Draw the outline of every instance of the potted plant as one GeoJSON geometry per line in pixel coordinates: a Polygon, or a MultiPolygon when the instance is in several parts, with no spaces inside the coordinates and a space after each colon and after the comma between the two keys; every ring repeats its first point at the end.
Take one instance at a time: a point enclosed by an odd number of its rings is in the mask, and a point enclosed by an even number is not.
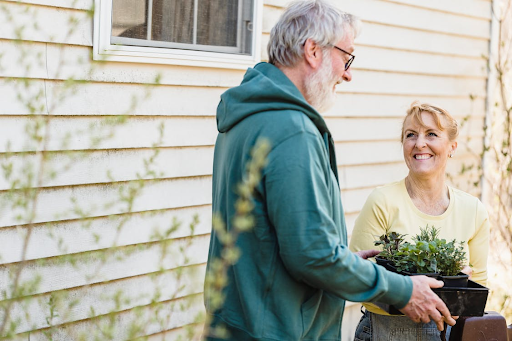
{"type": "Polygon", "coordinates": [[[413,237],[413,243],[405,242],[404,239],[405,235],[392,232],[379,237],[379,240],[375,241],[375,246],[382,245],[383,250],[378,256],[377,260],[379,264],[383,265],[383,261],[388,263],[384,265],[389,270],[408,275],[414,275],[421,274],[442,279],[446,286],[450,286],[463,287],[467,286],[468,276],[460,272],[465,262],[465,253],[461,243],[454,240],[448,242],[444,239],[439,239],[439,230],[432,226],[427,226],[421,229],[419,234],[413,237]]]}
{"type": "Polygon", "coordinates": [[[382,246],[383,250],[375,257],[378,264],[383,266],[394,272],[398,272],[395,266],[394,267],[395,256],[403,242],[405,241],[405,235],[402,235],[396,232],[392,232],[380,236],[379,240],[374,242],[375,246],[382,246]]]}
{"type": "MultiPolygon", "coordinates": [[[[472,281],[468,281],[468,276],[460,272],[465,263],[465,255],[462,244],[454,240],[448,241],[439,238],[439,230],[432,226],[427,225],[420,233],[412,238],[412,242],[405,242],[405,236],[395,232],[391,232],[381,236],[375,242],[375,246],[382,246],[383,251],[376,256],[377,263],[392,271],[409,276],[422,274],[443,280],[445,284],[442,288],[432,289],[445,303],[453,315],[462,316],[483,316],[489,289],[472,281]],[[460,282],[451,283],[455,279],[460,282]]],[[[401,314],[396,307],[376,302],[380,307],[391,314],[401,314]]]]}

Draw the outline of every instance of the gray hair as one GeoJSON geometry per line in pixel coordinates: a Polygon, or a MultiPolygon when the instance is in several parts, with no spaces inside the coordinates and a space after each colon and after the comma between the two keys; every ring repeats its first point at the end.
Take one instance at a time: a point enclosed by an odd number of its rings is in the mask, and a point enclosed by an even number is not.
{"type": "Polygon", "coordinates": [[[303,47],[307,39],[311,39],[324,48],[328,46],[336,43],[345,37],[347,28],[352,28],[356,38],[359,34],[361,26],[361,22],[358,18],[351,14],[343,12],[332,5],[323,0],[300,0],[293,2],[287,7],[270,33],[270,38],[267,48],[269,59],[269,63],[285,66],[294,66],[299,59],[303,57],[303,47]]]}

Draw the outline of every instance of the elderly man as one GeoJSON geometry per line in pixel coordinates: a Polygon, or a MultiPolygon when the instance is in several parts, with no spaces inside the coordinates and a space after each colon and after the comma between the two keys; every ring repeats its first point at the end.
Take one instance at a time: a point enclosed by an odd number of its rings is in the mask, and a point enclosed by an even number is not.
{"type": "MultiPolygon", "coordinates": [[[[456,324],[445,305],[429,288],[442,287],[442,283],[422,275],[411,278],[391,273],[365,259],[378,253],[373,251],[362,251],[356,255],[347,249],[347,235],[338,182],[334,142],[323,118],[319,113],[328,109],[334,102],[336,85],[352,79],[350,66],[354,59],[354,39],[359,31],[360,21],[353,16],[340,11],[322,0],[306,0],[292,3],[285,11],[271,32],[268,47],[269,63],[261,63],[248,70],[240,86],[230,89],[223,94],[217,112],[218,136],[215,148],[213,176],[213,211],[219,213],[230,229],[236,199],[235,186],[241,182],[251,150],[258,138],[263,137],[270,141],[271,149],[261,182],[254,195],[254,209],[255,225],[252,231],[238,235],[237,245],[242,251],[241,259],[228,270],[229,282],[225,290],[225,301],[222,308],[212,311],[209,306],[210,293],[205,291],[205,304],[213,326],[224,324],[232,340],[340,340],[341,324],[345,301],[377,301],[394,305],[413,320],[427,322],[434,319],[441,331],[444,319],[450,325],[456,324]]],[[[223,251],[216,234],[212,231],[208,264],[223,251]]],[[[208,335],[207,339],[216,341],[215,335],[208,335]]]]}

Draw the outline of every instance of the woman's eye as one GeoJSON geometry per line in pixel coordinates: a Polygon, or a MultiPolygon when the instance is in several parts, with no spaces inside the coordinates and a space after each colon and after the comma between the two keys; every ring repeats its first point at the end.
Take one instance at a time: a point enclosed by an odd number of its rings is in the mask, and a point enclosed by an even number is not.
{"type": "Polygon", "coordinates": [[[406,133],[406,138],[410,138],[414,136],[414,134],[412,133],[408,133],[407,135],[406,133]]]}
{"type": "Polygon", "coordinates": [[[430,132],[429,134],[428,132],[428,136],[431,136],[435,137],[439,136],[435,133],[434,132],[430,132]]]}

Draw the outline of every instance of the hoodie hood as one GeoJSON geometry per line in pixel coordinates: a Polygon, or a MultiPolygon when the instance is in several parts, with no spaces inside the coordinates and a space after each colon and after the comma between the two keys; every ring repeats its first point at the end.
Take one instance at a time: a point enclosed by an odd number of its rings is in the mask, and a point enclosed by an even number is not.
{"type": "Polygon", "coordinates": [[[334,142],[323,118],[306,100],[297,88],[283,72],[273,65],[268,63],[263,62],[258,64],[253,68],[248,69],[240,86],[235,87],[228,90],[221,95],[221,100],[217,109],[217,128],[220,133],[226,133],[240,122],[249,116],[257,114],[261,112],[293,110],[301,112],[307,116],[317,128],[322,136],[330,159],[331,168],[338,180],[337,164],[334,149],[334,142]]]}
{"type": "Polygon", "coordinates": [[[317,127],[322,134],[329,133],[325,122],[321,116],[305,99],[297,88],[282,71],[273,65],[268,63],[263,62],[258,64],[253,68],[248,69],[240,86],[229,89],[225,93],[221,95],[221,100],[217,109],[217,127],[219,132],[223,133],[228,131],[245,118],[260,112],[288,110],[300,111],[307,115],[317,127]]]}

